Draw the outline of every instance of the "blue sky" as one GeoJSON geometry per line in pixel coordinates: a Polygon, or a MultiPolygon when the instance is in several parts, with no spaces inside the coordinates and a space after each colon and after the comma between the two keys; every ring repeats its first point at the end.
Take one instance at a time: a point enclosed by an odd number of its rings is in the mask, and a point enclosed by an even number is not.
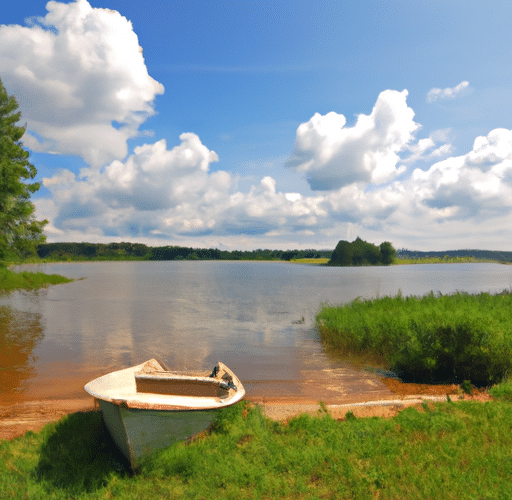
{"type": "Polygon", "coordinates": [[[104,0],[48,2],[29,0],[4,6],[0,20],[0,76],[9,93],[17,98],[27,130],[24,140],[43,186],[33,198],[38,217],[48,219],[47,241],[138,241],[153,245],[179,245],[233,249],[274,248],[333,248],[339,240],[360,237],[375,243],[390,240],[396,248],[427,250],[477,248],[510,250],[512,219],[512,56],[512,3],[495,1],[228,2],[104,0]]]}

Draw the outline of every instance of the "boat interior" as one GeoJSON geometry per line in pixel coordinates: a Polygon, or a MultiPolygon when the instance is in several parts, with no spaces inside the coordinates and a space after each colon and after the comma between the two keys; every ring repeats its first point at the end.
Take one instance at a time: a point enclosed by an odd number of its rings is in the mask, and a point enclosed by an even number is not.
{"type": "Polygon", "coordinates": [[[137,393],[146,393],[166,395],[222,398],[226,398],[236,391],[236,387],[233,382],[233,378],[228,372],[222,362],[218,364],[210,375],[202,373],[184,375],[179,373],[166,370],[162,364],[155,360],[150,360],[144,365],[140,371],[134,373],[137,393]]]}

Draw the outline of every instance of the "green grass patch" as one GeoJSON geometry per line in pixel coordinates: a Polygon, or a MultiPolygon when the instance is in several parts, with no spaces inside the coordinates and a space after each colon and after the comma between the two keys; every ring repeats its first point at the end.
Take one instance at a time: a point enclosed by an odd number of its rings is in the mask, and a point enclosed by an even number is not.
{"type": "Polygon", "coordinates": [[[295,499],[341,498],[352,499],[498,498],[509,498],[512,469],[512,403],[503,401],[482,404],[475,402],[446,403],[428,406],[420,410],[406,409],[393,419],[349,419],[339,422],[323,411],[316,417],[302,415],[285,424],[270,421],[256,408],[248,408],[245,402],[223,412],[212,432],[189,443],[179,443],[150,457],[135,474],[126,469],[102,425],[100,415],[94,412],[74,414],[46,427],[39,434],[29,433],[18,439],[0,442],[0,498],[19,499],[138,499],[142,498],[295,499]]]}
{"type": "Polygon", "coordinates": [[[509,377],[504,379],[501,383],[494,386],[488,391],[494,398],[508,401],[512,401],[512,378],[509,377]]]}
{"type": "Polygon", "coordinates": [[[291,261],[289,262],[296,263],[305,264],[322,265],[326,265],[329,260],[329,258],[304,258],[300,259],[291,259],[291,261]]]}
{"type": "Polygon", "coordinates": [[[0,292],[7,292],[19,289],[36,289],[53,284],[58,284],[71,282],[72,280],[56,274],[49,275],[44,273],[37,273],[25,271],[18,273],[0,265],[0,292]]]}
{"type": "Polygon", "coordinates": [[[448,255],[441,257],[427,257],[405,258],[395,258],[392,265],[428,264],[451,263],[502,263],[507,264],[509,263],[498,259],[481,258],[477,258],[472,256],[449,256],[448,255]]]}
{"type": "Polygon", "coordinates": [[[388,368],[393,369],[403,380],[428,383],[446,381],[461,382],[469,379],[474,385],[487,386],[497,383],[512,372],[512,323],[509,318],[512,307],[512,294],[508,291],[495,295],[484,293],[473,295],[462,293],[436,296],[432,293],[423,297],[404,297],[400,294],[395,297],[386,297],[369,300],[357,299],[348,304],[336,306],[324,305],[315,318],[322,338],[328,345],[339,351],[363,353],[384,359],[388,368]]]}

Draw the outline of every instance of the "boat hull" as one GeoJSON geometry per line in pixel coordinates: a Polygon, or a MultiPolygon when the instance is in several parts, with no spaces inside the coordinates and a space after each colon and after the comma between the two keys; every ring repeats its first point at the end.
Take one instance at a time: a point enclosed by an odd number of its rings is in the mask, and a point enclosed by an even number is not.
{"type": "Polygon", "coordinates": [[[193,410],[146,410],[130,408],[126,408],[110,402],[99,400],[99,404],[106,425],[116,445],[130,463],[132,468],[137,468],[145,457],[156,451],[170,446],[176,442],[185,440],[207,429],[213,423],[217,409],[193,410]]]}

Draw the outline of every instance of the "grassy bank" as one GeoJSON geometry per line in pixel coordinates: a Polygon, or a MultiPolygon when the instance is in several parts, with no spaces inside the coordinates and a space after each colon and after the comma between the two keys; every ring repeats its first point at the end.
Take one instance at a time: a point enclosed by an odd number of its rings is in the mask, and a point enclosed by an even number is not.
{"type": "Polygon", "coordinates": [[[0,292],[7,292],[19,289],[36,289],[50,285],[71,282],[72,280],[59,275],[50,275],[38,272],[37,273],[24,271],[18,273],[0,265],[0,292]]]}
{"type": "Polygon", "coordinates": [[[429,264],[452,263],[495,263],[510,264],[502,260],[494,259],[481,258],[477,258],[470,256],[449,256],[447,255],[443,257],[428,257],[406,258],[397,258],[393,261],[393,265],[429,264]]]}
{"type": "Polygon", "coordinates": [[[285,424],[268,421],[257,408],[249,408],[243,403],[226,411],[213,431],[188,444],[178,443],[147,460],[135,475],[128,472],[102,426],[100,414],[94,412],[74,414],[44,428],[39,434],[29,433],[15,440],[0,442],[0,498],[19,499],[73,499],[208,498],[224,499],[283,498],[410,499],[443,498],[447,499],[508,498],[512,471],[512,403],[499,401],[484,404],[475,402],[445,403],[404,410],[394,419],[348,419],[339,423],[324,412],[317,417],[300,416],[285,424]]]}
{"type": "Polygon", "coordinates": [[[421,298],[397,296],[365,300],[357,299],[348,304],[338,306],[326,305],[318,313],[316,319],[322,339],[333,348],[343,351],[353,351],[383,358],[389,368],[396,371],[404,380],[420,382],[471,380],[475,385],[489,385],[498,382],[508,374],[512,374],[512,324],[509,317],[512,306],[512,293],[506,292],[496,295],[485,293],[474,295],[462,293],[435,296],[431,294],[421,298]]]}
{"type": "Polygon", "coordinates": [[[326,265],[329,260],[329,258],[304,258],[300,259],[291,259],[291,261],[289,262],[296,263],[304,264],[321,265],[326,265]]]}

